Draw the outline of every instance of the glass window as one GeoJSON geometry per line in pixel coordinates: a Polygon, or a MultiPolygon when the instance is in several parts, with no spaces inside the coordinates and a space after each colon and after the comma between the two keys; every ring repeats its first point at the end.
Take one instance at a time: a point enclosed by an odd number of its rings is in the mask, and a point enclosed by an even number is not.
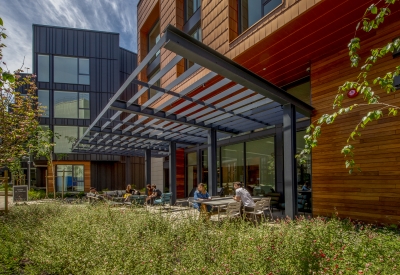
{"type": "MultiPolygon", "coordinates": [[[[200,24],[193,32],[188,35],[190,35],[194,38],[198,40],[198,41],[202,41],[202,30],[200,24]]],[[[194,65],[194,62],[191,61],[186,59],[186,65],[185,63],[186,69],[187,69],[194,65]]]]}
{"type": "Polygon", "coordinates": [[[244,143],[239,144],[231,145],[221,147],[221,154],[222,182],[222,186],[224,189],[224,194],[233,194],[233,182],[244,182],[244,158],[243,149],[244,143]]]}
{"type": "Polygon", "coordinates": [[[239,8],[240,24],[239,29],[241,33],[246,30],[255,23],[263,17],[268,14],[272,11],[277,7],[283,3],[283,0],[239,0],[239,8]]]}
{"type": "Polygon", "coordinates": [[[190,194],[193,188],[197,187],[197,152],[187,153],[187,190],[188,194],[190,194]]]}
{"type": "Polygon", "coordinates": [[[37,78],[38,76],[38,81],[45,82],[49,82],[49,70],[50,72],[49,65],[49,55],[38,55],[38,71],[37,78]]]}
{"type": "Polygon", "coordinates": [[[61,192],[64,186],[64,191],[77,192],[84,191],[84,165],[57,165],[56,167],[57,175],[56,173],[57,178],[56,183],[56,192],[61,192]],[[64,178],[64,184],[62,183],[64,178]]]}
{"type": "Polygon", "coordinates": [[[185,21],[189,20],[192,15],[200,8],[201,4],[201,0],[185,0],[185,21]]]}
{"type": "MultiPolygon", "coordinates": [[[[306,181],[309,185],[310,188],[311,186],[311,155],[307,155],[307,159],[305,164],[300,164],[298,160],[297,165],[297,174],[298,188],[301,188],[304,184],[306,181]]],[[[297,147],[296,154],[299,154],[305,147],[305,143],[304,136],[306,135],[306,131],[304,130],[305,131],[300,131],[296,133],[296,143],[297,147]]]]}
{"type": "MultiPolygon", "coordinates": [[[[201,169],[202,167],[201,174],[201,179],[202,183],[204,183],[208,184],[208,150],[206,149],[204,150],[202,150],[202,158],[201,169]]],[[[217,167],[219,166],[217,163],[217,167]]]]}
{"type": "Polygon", "coordinates": [[[89,59],[71,57],[55,56],[54,59],[54,82],[57,83],[79,84],[86,85],[90,85],[89,64],[89,59]]]}
{"type": "Polygon", "coordinates": [[[63,57],[59,56],[55,56],[54,59],[54,82],[59,83],[64,83],[77,84],[78,82],[78,58],[63,57]]]}
{"type": "Polygon", "coordinates": [[[54,126],[54,133],[59,134],[59,139],[55,138],[54,141],[56,144],[54,147],[54,153],[71,153],[72,142],[73,142],[78,138],[80,138],[87,129],[87,127],[67,126],[54,126]]]}
{"type": "Polygon", "coordinates": [[[287,92],[292,95],[306,103],[311,104],[311,87],[310,82],[306,82],[306,83],[301,84],[292,88],[287,89],[287,92]]]}
{"type": "Polygon", "coordinates": [[[38,102],[39,102],[41,107],[44,112],[42,113],[42,117],[49,117],[50,107],[49,91],[47,90],[38,90],[38,102]]]}
{"type": "MultiPolygon", "coordinates": [[[[150,31],[148,36],[148,40],[149,44],[148,51],[150,52],[151,50],[157,43],[160,39],[160,25],[159,20],[150,31]]],[[[160,49],[151,60],[150,62],[152,62],[160,53],[160,49]]]]}
{"type": "Polygon", "coordinates": [[[68,92],[62,91],[54,91],[54,118],[73,118],[86,119],[90,119],[89,93],[68,92]]]}
{"type": "Polygon", "coordinates": [[[250,194],[255,195],[262,195],[271,192],[271,188],[275,190],[275,151],[274,136],[269,138],[248,142],[246,144],[246,187],[250,194]]]}

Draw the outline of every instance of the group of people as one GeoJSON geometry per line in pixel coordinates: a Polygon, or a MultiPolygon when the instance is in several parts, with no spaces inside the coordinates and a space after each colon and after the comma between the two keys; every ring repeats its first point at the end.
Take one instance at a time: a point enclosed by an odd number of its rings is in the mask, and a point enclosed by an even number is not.
{"type": "MultiPolygon", "coordinates": [[[[240,182],[235,182],[234,185],[235,192],[235,196],[233,196],[233,200],[237,201],[242,203],[243,209],[247,212],[249,212],[254,211],[255,203],[250,194],[244,187],[243,189],[243,184],[240,182]]],[[[197,201],[202,201],[211,200],[211,197],[206,190],[205,185],[206,184],[200,183],[197,188],[197,189],[194,194],[194,200],[197,201]]],[[[210,205],[206,205],[196,202],[194,204],[193,202],[193,207],[199,211],[205,211],[210,212],[212,211],[212,207],[210,205]]]]}

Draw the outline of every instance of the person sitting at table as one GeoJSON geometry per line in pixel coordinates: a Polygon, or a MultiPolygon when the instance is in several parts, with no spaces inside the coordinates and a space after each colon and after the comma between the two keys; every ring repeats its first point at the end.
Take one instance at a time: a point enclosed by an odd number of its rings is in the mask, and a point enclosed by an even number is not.
{"type": "Polygon", "coordinates": [[[156,185],[152,185],[152,191],[151,195],[146,198],[146,203],[148,203],[150,201],[151,206],[154,202],[154,200],[159,199],[160,199],[160,198],[162,194],[162,193],[159,189],[158,190],[156,185]]]}
{"type": "Polygon", "coordinates": [[[105,195],[103,196],[99,195],[99,194],[96,189],[95,187],[91,187],[89,193],[87,193],[87,197],[97,198],[101,200],[105,199],[106,196],[105,195]]]}
{"type": "Polygon", "coordinates": [[[305,181],[301,191],[310,191],[310,189],[308,185],[308,183],[309,182],[305,181]]]}
{"type": "MultiPolygon", "coordinates": [[[[211,198],[207,191],[204,183],[199,183],[197,189],[194,193],[194,200],[197,201],[202,201],[211,200],[211,198]]],[[[202,205],[201,203],[195,202],[193,203],[193,207],[199,211],[202,209],[203,210],[209,212],[211,212],[212,208],[210,205],[202,205]]]]}
{"type": "Polygon", "coordinates": [[[242,205],[245,211],[248,212],[254,211],[255,204],[249,192],[244,188],[243,189],[243,184],[240,182],[235,182],[234,185],[235,192],[236,194],[233,198],[234,200],[238,202],[242,202],[242,205]]]}

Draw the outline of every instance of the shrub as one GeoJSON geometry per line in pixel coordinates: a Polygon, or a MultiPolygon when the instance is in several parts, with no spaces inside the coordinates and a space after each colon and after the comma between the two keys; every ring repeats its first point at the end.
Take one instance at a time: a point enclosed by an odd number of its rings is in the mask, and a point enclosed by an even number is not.
{"type": "Polygon", "coordinates": [[[213,274],[399,274],[400,240],[398,232],[390,229],[378,229],[333,218],[328,220],[317,218],[310,220],[299,219],[295,221],[283,220],[272,225],[264,224],[257,227],[242,221],[227,221],[220,223],[206,223],[189,217],[179,219],[169,214],[150,213],[141,209],[127,209],[109,208],[103,205],[95,206],[81,205],[41,204],[35,205],[13,207],[8,215],[0,223],[0,270],[5,270],[5,274],[213,274]]]}

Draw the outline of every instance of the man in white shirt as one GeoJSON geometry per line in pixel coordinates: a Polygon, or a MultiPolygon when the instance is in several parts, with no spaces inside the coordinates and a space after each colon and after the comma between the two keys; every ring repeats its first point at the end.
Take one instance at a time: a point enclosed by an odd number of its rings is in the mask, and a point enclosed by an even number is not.
{"type": "Polygon", "coordinates": [[[235,201],[242,202],[243,207],[246,212],[254,211],[254,208],[255,204],[250,194],[247,190],[242,187],[242,183],[240,182],[235,182],[234,185],[234,187],[236,194],[233,198],[235,201]]]}

